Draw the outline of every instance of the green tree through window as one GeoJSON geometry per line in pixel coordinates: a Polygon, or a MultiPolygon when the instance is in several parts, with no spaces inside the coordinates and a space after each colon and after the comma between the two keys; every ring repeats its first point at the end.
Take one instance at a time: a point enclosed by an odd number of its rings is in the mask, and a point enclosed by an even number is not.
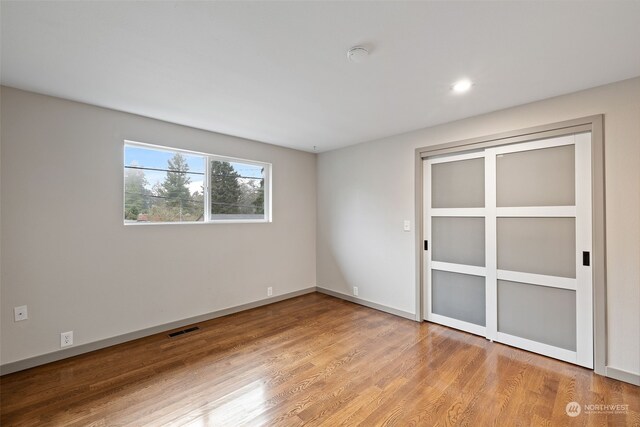
{"type": "Polygon", "coordinates": [[[211,214],[238,214],[240,211],[240,198],[242,193],[239,180],[240,176],[229,162],[215,160],[211,162],[211,182],[210,186],[211,202],[211,214]]]}
{"type": "Polygon", "coordinates": [[[137,220],[139,214],[147,213],[150,202],[151,191],[147,189],[148,183],[143,170],[136,169],[137,165],[134,163],[131,168],[125,168],[125,219],[132,220],[137,220]]]}
{"type": "MultiPolygon", "coordinates": [[[[260,185],[257,191],[257,196],[253,203],[253,204],[255,208],[255,213],[258,214],[264,214],[264,178],[260,180],[260,185]]],[[[263,169],[262,167],[261,172],[264,177],[264,167],[263,169]]]]}
{"type": "Polygon", "coordinates": [[[161,221],[196,221],[202,219],[203,209],[202,202],[203,198],[196,195],[193,197],[189,189],[191,179],[188,175],[189,170],[189,166],[184,156],[180,153],[175,153],[174,157],[168,160],[166,176],[163,182],[158,185],[154,188],[157,198],[162,200],[156,202],[152,211],[152,216],[161,221]]]}

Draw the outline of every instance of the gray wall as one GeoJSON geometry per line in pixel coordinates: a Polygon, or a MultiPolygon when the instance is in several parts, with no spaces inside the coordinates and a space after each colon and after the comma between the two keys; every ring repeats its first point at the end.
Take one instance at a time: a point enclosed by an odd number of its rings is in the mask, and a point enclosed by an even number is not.
{"type": "Polygon", "coordinates": [[[180,126],[129,114],[3,87],[1,91],[1,252],[1,363],[4,364],[60,350],[60,332],[74,330],[75,346],[267,298],[266,287],[273,286],[277,295],[315,286],[316,155],[180,126]],[[122,226],[123,139],[269,162],[273,164],[273,224],[225,224],[122,226]],[[13,306],[28,304],[29,321],[13,322],[13,306]]]}
{"type": "Polygon", "coordinates": [[[411,219],[415,231],[414,190],[414,148],[540,125],[597,114],[605,113],[605,137],[608,329],[608,366],[635,374],[640,373],[640,77],[625,81],[551,99],[387,138],[321,154],[318,159],[318,167],[317,286],[351,295],[353,286],[359,286],[359,298],[415,314],[415,247],[414,232],[403,232],[403,219],[411,219]]]}

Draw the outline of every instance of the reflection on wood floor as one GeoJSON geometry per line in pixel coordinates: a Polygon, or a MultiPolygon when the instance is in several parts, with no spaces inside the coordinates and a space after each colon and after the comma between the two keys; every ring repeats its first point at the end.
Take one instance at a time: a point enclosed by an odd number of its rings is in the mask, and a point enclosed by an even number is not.
{"type": "Polygon", "coordinates": [[[1,426],[154,426],[325,425],[399,425],[471,425],[591,425],[640,426],[640,388],[596,375],[592,371],[485,340],[481,338],[434,324],[418,323],[316,293],[198,324],[200,330],[172,338],[160,334],[6,376],[1,379],[1,426]],[[615,414],[582,412],[577,417],[568,417],[565,406],[574,400],[584,406],[592,404],[628,404],[626,412],[615,414]]]}

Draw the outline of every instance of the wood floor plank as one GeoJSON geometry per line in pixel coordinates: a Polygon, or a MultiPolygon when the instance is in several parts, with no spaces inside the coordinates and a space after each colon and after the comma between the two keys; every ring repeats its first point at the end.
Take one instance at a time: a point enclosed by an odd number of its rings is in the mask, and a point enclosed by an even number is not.
{"type": "Polygon", "coordinates": [[[424,426],[449,425],[472,426],[565,426],[640,426],[640,388],[596,375],[589,370],[492,342],[479,337],[430,323],[418,323],[320,294],[311,294],[201,323],[197,331],[174,338],[159,334],[6,376],[0,378],[0,425],[5,426],[270,426],[424,426]],[[624,413],[609,413],[586,405],[629,405],[624,413]],[[580,402],[584,412],[577,417],[568,417],[565,406],[572,401],[580,402]]]}

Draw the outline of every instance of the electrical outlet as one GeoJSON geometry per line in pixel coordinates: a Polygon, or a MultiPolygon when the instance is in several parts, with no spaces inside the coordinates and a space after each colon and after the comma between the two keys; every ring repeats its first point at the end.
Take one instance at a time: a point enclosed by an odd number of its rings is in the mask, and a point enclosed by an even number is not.
{"type": "Polygon", "coordinates": [[[65,347],[73,345],[73,331],[67,331],[69,332],[65,332],[61,333],[61,344],[60,342],[61,347],[65,347]]]}
{"type": "Polygon", "coordinates": [[[28,314],[27,307],[28,306],[24,305],[23,306],[15,307],[14,310],[14,321],[16,322],[26,320],[28,319],[28,314]]]}
{"type": "Polygon", "coordinates": [[[272,296],[273,294],[273,289],[272,287],[268,287],[267,290],[267,296],[272,296]]]}
{"type": "Polygon", "coordinates": [[[353,294],[354,296],[358,296],[359,294],[358,287],[355,287],[354,285],[353,290],[353,294]]]}
{"type": "Polygon", "coordinates": [[[411,221],[409,220],[404,220],[403,226],[403,230],[406,231],[411,231],[411,221]]]}

